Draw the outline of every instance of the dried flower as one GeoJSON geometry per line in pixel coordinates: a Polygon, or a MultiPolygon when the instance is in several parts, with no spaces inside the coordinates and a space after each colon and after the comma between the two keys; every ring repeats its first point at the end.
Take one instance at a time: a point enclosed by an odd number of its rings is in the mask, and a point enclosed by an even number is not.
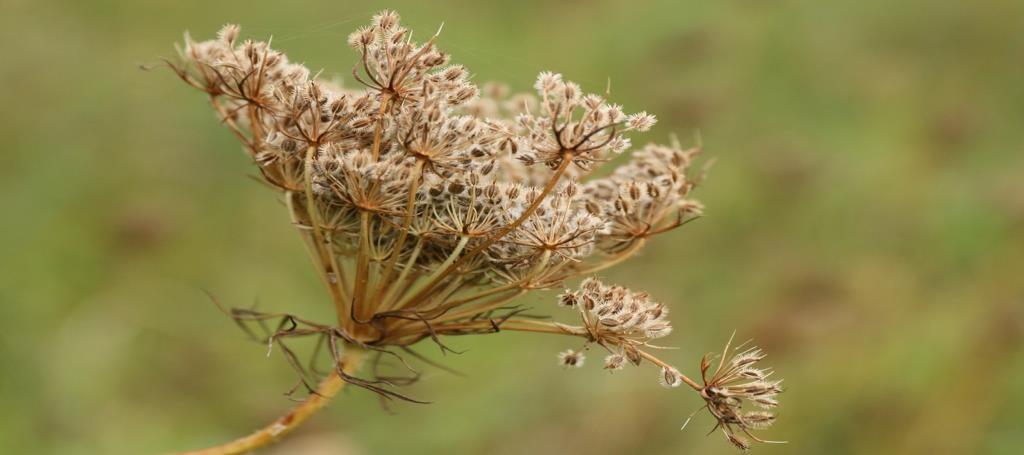
{"type": "Polygon", "coordinates": [[[635,293],[619,286],[608,286],[593,278],[586,278],[577,291],[567,292],[560,296],[560,302],[571,301],[580,302],[575,306],[580,312],[581,318],[590,338],[600,344],[636,347],[646,345],[648,341],[668,335],[671,331],[671,325],[667,318],[668,310],[664,305],[651,301],[646,293],[635,293]]]}
{"type": "Polygon", "coordinates": [[[663,367],[659,380],[661,385],[665,387],[672,388],[680,386],[683,382],[681,373],[673,367],[663,367]]]}
{"type": "MultiPolygon", "coordinates": [[[[686,384],[698,391],[736,446],[744,445],[735,433],[769,426],[773,415],[740,411],[742,400],[772,408],[779,386],[752,365],[763,356],[756,350],[731,357],[701,386],[649,352],[653,341],[671,333],[667,307],[643,293],[604,284],[591,276],[634,256],[650,237],[675,229],[701,215],[702,206],[688,197],[700,180],[687,173],[700,149],[683,149],[679,144],[643,146],[630,160],[598,179],[590,176],[594,169],[631,147],[630,134],[649,130],[657,119],[646,112],[633,114],[555,73],[541,72],[534,85],[537,94],[509,95],[506,87],[493,83],[479,91],[464,67],[449,64],[447,55],[436,47],[437,33],[419,45],[393,11],[384,11],[347,39],[360,57],[351,77],[363,87],[353,90],[316,78],[265,42],[239,41],[239,27],[226,25],[215,40],[196,42],[187,37],[178,62],[168,64],[182,80],[205,94],[226,127],[242,142],[267,184],[278,189],[336,309],[337,321],[325,325],[292,315],[235,309],[231,314],[243,325],[277,319],[279,327],[264,340],[285,354],[307,388],[316,370],[299,362],[285,341],[314,336],[334,359],[336,378],[392,398],[411,399],[392,389],[400,380],[357,377],[346,353],[369,350],[393,356],[415,355],[409,347],[427,338],[444,349],[443,336],[516,331],[561,334],[585,339],[583,349],[563,351],[558,357],[563,367],[582,367],[584,350],[595,344],[609,351],[603,366],[612,371],[647,361],[661,368],[660,381],[669,388],[686,384]],[[564,281],[587,276],[576,290],[567,290],[557,302],[577,312],[582,324],[577,326],[530,319],[512,301],[530,290],[563,288],[564,281]]],[[[270,440],[292,427],[268,435],[270,440]]]]}
{"type": "Polygon", "coordinates": [[[578,368],[582,367],[585,360],[585,355],[581,352],[570,349],[559,353],[558,357],[560,364],[567,368],[578,368]]]}
{"type": "Polygon", "coordinates": [[[626,359],[623,355],[619,354],[609,354],[605,359],[604,368],[608,370],[615,371],[623,369],[626,363],[626,359]]]}
{"type": "Polygon", "coordinates": [[[728,440],[743,450],[749,449],[749,443],[740,433],[755,441],[777,443],[782,441],[766,441],[752,434],[752,430],[766,429],[774,423],[776,417],[772,412],[758,411],[743,411],[743,405],[748,402],[768,410],[779,406],[776,397],[782,390],[780,386],[781,380],[771,380],[772,371],[758,368],[756,364],[766,356],[760,349],[753,347],[737,352],[738,348],[731,348],[729,341],[714,372],[708,375],[712,363],[709,356],[705,355],[701,362],[701,372],[704,385],[699,392],[706,402],[706,407],[718,421],[716,428],[721,428],[728,440]]]}

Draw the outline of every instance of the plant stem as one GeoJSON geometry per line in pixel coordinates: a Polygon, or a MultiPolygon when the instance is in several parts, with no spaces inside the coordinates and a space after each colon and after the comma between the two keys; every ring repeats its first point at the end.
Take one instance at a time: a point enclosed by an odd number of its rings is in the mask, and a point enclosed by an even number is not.
{"type": "Polygon", "coordinates": [[[339,325],[343,326],[346,320],[344,316],[348,314],[348,298],[341,280],[343,272],[333,250],[333,243],[327,239],[321,229],[322,221],[319,216],[319,210],[316,205],[312,187],[312,175],[313,161],[317,148],[311,145],[307,149],[304,161],[304,177],[305,203],[307,213],[312,229],[315,247],[320,259],[319,264],[315,264],[318,268],[323,269],[327,280],[326,284],[336,308],[339,325]]]}
{"type": "MultiPolygon", "coordinates": [[[[295,429],[327,404],[345,385],[344,381],[335,370],[320,383],[315,393],[290,411],[270,424],[248,435],[221,445],[195,451],[183,452],[178,455],[228,455],[245,453],[274,443],[295,429]]],[[[350,345],[345,348],[344,353],[338,367],[348,375],[354,374],[360,367],[365,357],[365,350],[350,345]]]]}
{"type": "MultiPolygon", "coordinates": [[[[558,325],[550,322],[527,319],[507,319],[500,326],[501,330],[542,333],[580,337],[586,337],[587,331],[582,327],[558,325]]],[[[454,331],[478,328],[492,327],[490,320],[476,320],[474,321],[452,323],[434,327],[435,333],[439,334],[449,331],[454,331]]],[[[674,369],[671,365],[646,351],[637,349],[639,355],[653,364],[663,368],[674,369]]],[[[686,375],[679,373],[683,382],[696,391],[701,391],[703,387],[698,383],[686,375]]],[[[399,331],[395,336],[400,337],[405,335],[404,331],[399,331]]]]}
{"type": "MultiPolygon", "coordinates": [[[[461,236],[455,248],[441,265],[439,265],[433,273],[426,278],[427,286],[434,284],[438,277],[448,270],[448,269],[459,257],[463,250],[470,240],[470,236],[461,236]]],[[[400,305],[400,308],[408,308],[416,300],[409,300],[400,305]]]]}
{"type": "MultiPolygon", "coordinates": [[[[292,224],[295,225],[301,237],[307,253],[324,285],[328,290],[333,301],[338,315],[339,324],[343,322],[341,315],[347,315],[346,298],[343,292],[340,296],[337,292],[342,292],[344,285],[342,281],[343,277],[340,268],[336,271],[334,277],[340,286],[335,286],[328,274],[327,265],[324,261],[322,250],[318,248],[316,236],[310,231],[302,229],[302,221],[299,217],[294,199],[299,196],[288,190],[285,194],[285,199],[291,219],[292,224]]],[[[310,221],[310,225],[316,222],[310,221]]]]}
{"type": "Polygon", "coordinates": [[[388,287],[394,285],[389,280],[404,246],[409,233],[409,228],[412,221],[416,198],[421,179],[424,162],[421,160],[417,160],[416,165],[410,185],[405,211],[404,219],[400,230],[398,239],[393,247],[393,251],[382,274],[378,290],[374,295],[375,301],[375,307],[380,305],[388,287]]]}
{"type": "Polygon", "coordinates": [[[589,275],[606,269],[616,265],[630,258],[638,252],[646,242],[646,239],[641,238],[636,240],[631,246],[608,259],[604,262],[599,263],[589,268],[572,272],[577,276],[589,275]]]}

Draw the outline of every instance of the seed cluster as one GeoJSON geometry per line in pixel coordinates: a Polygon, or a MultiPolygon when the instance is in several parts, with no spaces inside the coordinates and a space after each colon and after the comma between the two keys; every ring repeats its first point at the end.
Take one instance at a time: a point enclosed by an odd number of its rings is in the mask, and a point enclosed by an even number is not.
{"type": "Polygon", "coordinates": [[[760,430],[770,427],[775,421],[775,414],[765,411],[743,411],[744,403],[750,403],[764,409],[772,409],[778,406],[777,396],[782,390],[780,386],[781,380],[769,379],[773,372],[769,369],[760,369],[755,365],[766,356],[759,348],[752,347],[740,352],[730,351],[728,344],[717,369],[709,375],[711,361],[707,355],[702,359],[701,370],[704,386],[700,392],[706,403],[706,407],[718,421],[718,425],[729,441],[742,451],[750,448],[750,442],[741,433],[758,442],[775,442],[763,440],[752,434],[751,430],[760,430]]]}
{"type": "MultiPolygon", "coordinates": [[[[626,113],[622,107],[554,73],[541,72],[531,94],[510,95],[506,86],[490,83],[478,89],[464,67],[449,63],[449,56],[436,47],[437,34],[419,45],[392,11],[376,14],[371,24],[352,33],[347,42],[359,55],[351,79],[362,87],[350,88],[316,77],[265,42],[239,40],[239,27],[226,25],[215,40],[196,42],[187,37],[178,62],[168,64],[182,80],[205,93],[224,124],[240,139],[266,182],[279,190],[337,310],[338,324],[275,334],[275,339],[322,332],[374,349],[403,348],[428,338],[440,344],[440,336],[515,330],[561,333],[583,337],[610,350],[604,367],[616,371],[626,363],[661,362],[642,349],[671,331],[666,307],[642,294],[591,279],[561,297],[562,304],[580,310],[583,326],[571,326],[514,317],[522,310],[509,303],[530,290],[559,288],[568,279],[590,276],[635,255],[650,237],[669,231],[701,215],[703,206],[688,197],[701,178],[688,172],[700,149],[683,149],[678,143],[645,145],[600,178],[593,171],[632,148],[630,134],[649,130],[657,119],[646,112],[626,113]]],[[[689,379],[663,363],[662,384],[674,387],[689,379]]],[[[559,355],[564,366],[580,367],[584,353],[570,350],[559,355]]]]}
{"type": "Polygon", "coordinates": [[[373,24],[350,35],[349,43],[360,55],[354,78],[365,90],[347,90],[334,83],[312,78],[308,69],[293,63],[263,42],[238,42],[239,27],[227,25],[215,40],[186,43],[179,75],[210,95],[226,124],[237,129],[268,182],[283,190],[296,224],[303,228],[344,313],[342,326],[364,341],[391,344],[413,343],[424,334],[410,327],[427,320],[439,330],[445,322],[465,321],[503,306],[507,300],[484,303],[474,295],[500,296],[522,290],[547,288],[633,253],[630,247],[700,214],[701,204],[686,198],[697,182],[685,173],[698,150],[649,144],[605,178],[587,178],[598,165],[631,147],[625,132],[649,130],[656,118],[646,113],[632,114],[554,73],[542,72],[535,83],[536,95],[506,96],[507,90],[490,87],[481,94],[464,67],[448,64],[448,55],[435,48],[435,38],[417,45],[392,11],[375,16],[373,24]]]}
{"type": "Polygon", "coordinates": [[[583,324],[589,335],[595,342],[624,351],[613,354],[624,354],[632,363],[639,364],[641,359],[636,352],[636,347],[645,345],[648,341],[666,336],[671,332],[672,328],[667,316],[669,311],[664,305],[651,301],[646,293],[635,293],[621,286],[608,286],[593,278],[587,278],[581,284],[578,291],[567,291],[559,296],[559,302],[562,306],[579,309],[583,324]]]}

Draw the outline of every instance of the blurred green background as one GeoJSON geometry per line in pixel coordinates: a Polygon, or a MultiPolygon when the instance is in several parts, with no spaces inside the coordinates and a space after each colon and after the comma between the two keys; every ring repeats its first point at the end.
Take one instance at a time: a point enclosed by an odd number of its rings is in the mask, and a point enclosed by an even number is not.
{"type": "MultiPolygon", "coordinates": [[[[422,38],[446,23],[440,44],[482,81],[498,79],[527,90],[539,70],[556,70],[598,92],[611,77],[614,100],[659,115],[659,126],[636,142],[700,135],[716,166],[698,196],[707,206],[707,217],[659,240],[637,260],[607,273],[607,279],[649,292],[674,306],[673,359],[693,373],[702,352],[719,349],[733,330],[762,344],[786,386],[779,423],[765,435],[791,443],[754,448],[760,454],[1019,453],[1024,449],[1024,90],[1024,4],[1019,1],[722,1],[484,2],[60,1],[5,0],[0,20],[3,148],[0,169],[0,453],[115,454],[158,453],[219,443],[268,422],[291,405],[283,395],[295,378],[282,358],[247,340],[206,298],[204,288],[230,306],[252,305],[329,320],[331,310],[281,206],[270,192],[247,177],[254,170],[229,132],[220,127],[201,96],[166,71],[141,72],[137,67],[171,54],[184,29],[205,40],[225,22],[241,23],[244,37],[268,38],[294,60],[345,77],[356,57],[343,43],[347,34],[384,6],[397,9],[422,38]]],[[[702,414],[683,432],[678,426],[700,403],[692,393],[657,387],[653,368],[627,370],[611,377],[592,360],[583,370],[561,371],[554,356],[573,341],[510,333],[449,340],[467,353],[442,360],[467,374],[465,379],[432,369],[408,393],[434,401],[430,406],[398,405],[390,415],[366,392],[352,391],[270,453],[451,454],[585,453],[602,454],[733,453],[720,435],[704,436],[712,421],[702,414]]],[[[521,302],[557,313],[547,294],[521,302]]]]}

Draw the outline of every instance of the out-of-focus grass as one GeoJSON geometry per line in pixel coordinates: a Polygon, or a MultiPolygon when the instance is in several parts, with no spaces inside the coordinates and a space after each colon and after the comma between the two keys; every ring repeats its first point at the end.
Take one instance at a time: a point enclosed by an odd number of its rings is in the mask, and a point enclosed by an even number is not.
{"type": "MultiPolygon", "coordinates": [[[[526,90],[537,71],[553,68],[597,91],[611,78],[615,100],[658,114],[662,122],[641,141],[699,133],[717,164],[701,195],[709,216],[660,240],[633,263],[607,273],[611,280],[649,291],[674,307],[673,358],[694,368],[701,352],[718,349],[733,330],[762,342],[786,386],[779,424],[770,434],[791,444],[756,448],[760,453],[1019,453],[1024,444],[1024,358],[1021,347],[1024,312],[1024,134],[1022,3],[1010,1],[948,2],[772,1],[664,2],[391,2],[422,37],[446,23],[441,44],[481,80],[500,79],[526,90]]],[[[170,53],[183,28],[207,38],[225,21],[241,22],[245,36],[265,38],[309,66],[344,75],[354,60],[344,36],[384,5],[352,2],[186,1],[141,2],[8,0],[0,23],[4,153],[0,154],[0,271],[0,453],[146,453],[198,447],[235,436],[269,420],[290,404],[280,395],[294,380],[284,361],[249,342],[206,300],[205,288],[230,305],[250,304],[327,319],[330,309],[281,207],[270,192],[244,177],[253,170],[230,135],[219,127],[201,98],[165,71],[143,72],[136,67],[170,53]]],[[[399,406],[389,415],[366,392],[350,392],[276,453],[344,448],[360,453],[731,453],[719,436],[704,438],[705,416],[680,433],[677,426],[699,404],[691,394],[659,388],[652,370],[626,371],[612,377],[594,367],[566,373],[555,366],[554,355],[568,340],[507,334],[451,340],[469,352],[443,360],[468,374],[467,379],[432,370],[410,393],[436,401],[430,406],[399,406]]],[[[555,311],[547,300],[523,302],[555,311]]]]}

